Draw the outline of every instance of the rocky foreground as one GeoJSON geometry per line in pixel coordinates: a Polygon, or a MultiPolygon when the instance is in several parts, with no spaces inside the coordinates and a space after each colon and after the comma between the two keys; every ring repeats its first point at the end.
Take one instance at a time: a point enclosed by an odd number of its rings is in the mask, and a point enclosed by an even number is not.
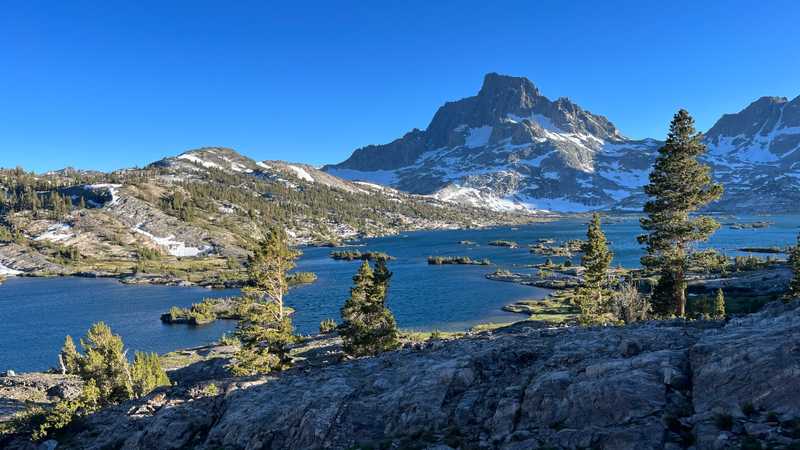
{"type": "Polygon", "coordinates": [[[528,449],[535,448],[676,449],[758,448],[756,443],[785,449],[800,445],[800,303],[771,303],[762,312],[726,323],[669,321],[645,323],[626,327],[542,329],[527,321],[500,330],[451,341],[435,341],[377,357],[292,370],[275,377],[256,380],[220,380],[218,395],[197,395],[197,385],[210,382],[197,374],[220,375],[219,370],[193,370],[175,387],[94,415],[62,439],[58,448],[182,448],[225,449],[474,448],[528,449]]]}

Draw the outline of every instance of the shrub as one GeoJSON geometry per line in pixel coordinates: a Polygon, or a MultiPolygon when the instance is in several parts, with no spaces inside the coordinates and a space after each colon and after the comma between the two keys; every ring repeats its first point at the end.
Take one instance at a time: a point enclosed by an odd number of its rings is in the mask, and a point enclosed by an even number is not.
{"type": "Polygon", "coordinates": [[[316,274],[312,272],[295,272],[287,276],[287,281],[289,286],[293,286],[301,284],[309,284],[315,282],[317,278],[316,274]]]}
{"type": "Polygon", "coordinates": [[[640,293],[638,282],[631,280],[621,282],[618,288],[613,293],[610,299],[610,305],[609,310],[617,319],[627,323],[632,323],[638,321],[645,320],[649,317],[651,310],[650,303],[648,297],[640,293]]]}
{"type": "Polygon", "coordinates": [[[325,334],[333,332],[337,327],[337,322],[333,319],[325,319],[320,322],[319,329],[320,333],[325,334]]]}
{"type": "Polygon", "coordinates": [[[209,384],[204,386],[201,391],[201,394],[205,396],[214,396],[218,395],[219,391],[219,390],[216,384],[212,383],[209,384]]]}
{"type": "Polygon", "coordinates": [[[138,397],[142,397],[158,387],[170,385],[170,381],[162,366],[157,354],[153,353],[148,353],[136,352],[133,364],[130,371],[132,380],[134,395],[138,397]]]}

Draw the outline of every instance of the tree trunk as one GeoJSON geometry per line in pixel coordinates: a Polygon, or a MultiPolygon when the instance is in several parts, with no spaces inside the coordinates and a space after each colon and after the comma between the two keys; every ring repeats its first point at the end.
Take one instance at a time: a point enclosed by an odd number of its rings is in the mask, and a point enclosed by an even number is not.
{"type": "Polygon", "coordinates": [[[679,317],[684,317],[685,315],[686,302],[685,287],[685,276],[684,269],[681,267],[674,272],[674,298],[676,306],[676,315],[679,317]]]}

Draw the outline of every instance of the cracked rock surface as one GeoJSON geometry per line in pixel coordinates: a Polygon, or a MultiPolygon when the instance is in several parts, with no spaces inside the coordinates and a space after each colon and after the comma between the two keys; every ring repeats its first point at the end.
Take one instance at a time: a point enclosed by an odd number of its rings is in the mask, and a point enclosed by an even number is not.
{"type": "Polygon", "coordinates": [[[58,448],[98,449],[103,448],[303,449],[310,448],[460,448],[469,449],[596,448],[612,449],[737,448],[752,441],[785,449],[800,437],[800,308],[794,304],[771,303],[763,312],[726,323],[667,321],[621,327],[540,329],[521,323],[501,330],[452,341],[436,341],[376,357],[290,371],[260,380],[233,379],[215,396],[192,396],[185,385],[98,413],[70,431],[58,448]]]}

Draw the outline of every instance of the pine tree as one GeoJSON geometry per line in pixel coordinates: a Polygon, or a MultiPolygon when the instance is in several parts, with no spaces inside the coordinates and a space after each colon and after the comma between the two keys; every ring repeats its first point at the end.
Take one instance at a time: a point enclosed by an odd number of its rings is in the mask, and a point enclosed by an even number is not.
{"type": "Polygon", "coordinates": [[[386,259],[380,258],[375,263],[375,268],[373,274],[373,282],[370,292],[371,305],[370,309],[372,344],[374,353],[395,349],[399,346],[398,337],[398,332],[395,318],[386,305],[386,301],[388,294],[389,282],[393,274],[388,268],[386,259]]]}
{"type": "Polygon", "coordinates": [[[584,285],[578,290],[575,300],[581,312],[580,322],[588,324],[600,321],[608,299],[608,272],[613,256],[612,252],[608,249],[607,240],[601,228],[600,214],[595,213],[587,229],[587,240],[582,249],[583,253],[581,263],[584,268],[584,285]]]}
{"type": "Polygon", "coordinates": [[[243,292],[238,309],[241,319],[237,327],[236,336],[241,342],[240,350],[236,353],[235,362],[230,368],[235,375],[250,375],[283,369],[289,366],[288,345],[294,342],[293,328],[289,309],[284,307],[283,298],[288,291],[287,272],[296,266],[294,262],[299,254],[288,247],[286,233],[282,228],[273,227],[267,234],[265,239],[258,245],[248,263],[249,281],[243,292]]]}
{"type": "Polygon", "coordinates": [[[134,360],[130,370],[131,374],[134,396],[141,397],[146,395],[158,387],[170,385],[170,381],[160,362],[158,355],[155,353],[150,353],[136,352],[134,360]]]}
{"type": "Polygon", "coordinates": [[[725,309],[725,302],[724,293],[722,289],[718,289],[715,300],[712,315],[713,318],[719,320],[724,319],[726,314],[725,309]]]}
{"type": "Polygon", "coordinates": [[[789,264],[793,272],[792,280],[790,281],[789,288],[786,294],[786,298],[792,299],[800,297],[800,235],[797,236],[797,244],[790,250],[789,257],[789,264]]]}
{"type": "Polygon", "coordinates": [[[647,217],[640,219],[641,228],[648,233],[638,237],[639,242],[646,245],[647,254],[640,260],[645,267],[658,271],[661,276],[653,300],[654,311],[658,314],[684,316],[686,308],[686,272],[688,268],[689,249],[692,242],[705,240],[720,226],[713,218],[704,216],[693,217],[689,215],[722,196],[722,186],[713,182],[710,173],[710,168],[696,160],[707,150],[701,141],[701,135],[695,131],[693,120],[687,111],[681,109],[673,118],[665,145],[659,149],[659,155],[649,176],[650,181],[644,191],[651,199],[643,206],[647,217]]]}
{"type": "Polygon", "coordinates": [[[124,346],[120,336],[113,334],[110,328],[103,321],[93,325],[87,333],[86,339],[81,339],[83,354],[80,360],[80,375],[85,380],[94,379],[99,390],[102,401],[106,403],[113,404],[133,398],[133,387],[128,362],[125,355],[124,346]]]}
{"type": "Polygon", "coordinates": [[[375,272],[371,268],[368,261],[363,261],[357,273],[353,278],[354,284],[351,290],[351,295],[345,303],[341,311],[343,322],[340,328],[345,353],[352,356],[374,355],[384,351],[395,349],[399,346],[395,318],[385,305],[385,300],[391,275],[384,261],[377,262],[375,272]]]}
{"type": "Polygon", "coordinates": [[[69,374],[79,374],[80,370],[80,354],[79,354],[71,336],[67,335],[63,346],[59,354],[61,368],[64,373],[69,374]]]}
{"type": "Polygon", "coordinates": [[[249,284],[245,289],[246,293],[260,301],[275,302],[278,306],[280,318],[284,317],[284,305],[283,298],[288,291],[287,272],[295,267],[295,261],[299,256],[298,252],[289,248],[287,242],[287,236],[285,230],[279,227],[273,227],[267,233],[266,238],[259,243],[248,263],[249,284]]]}

